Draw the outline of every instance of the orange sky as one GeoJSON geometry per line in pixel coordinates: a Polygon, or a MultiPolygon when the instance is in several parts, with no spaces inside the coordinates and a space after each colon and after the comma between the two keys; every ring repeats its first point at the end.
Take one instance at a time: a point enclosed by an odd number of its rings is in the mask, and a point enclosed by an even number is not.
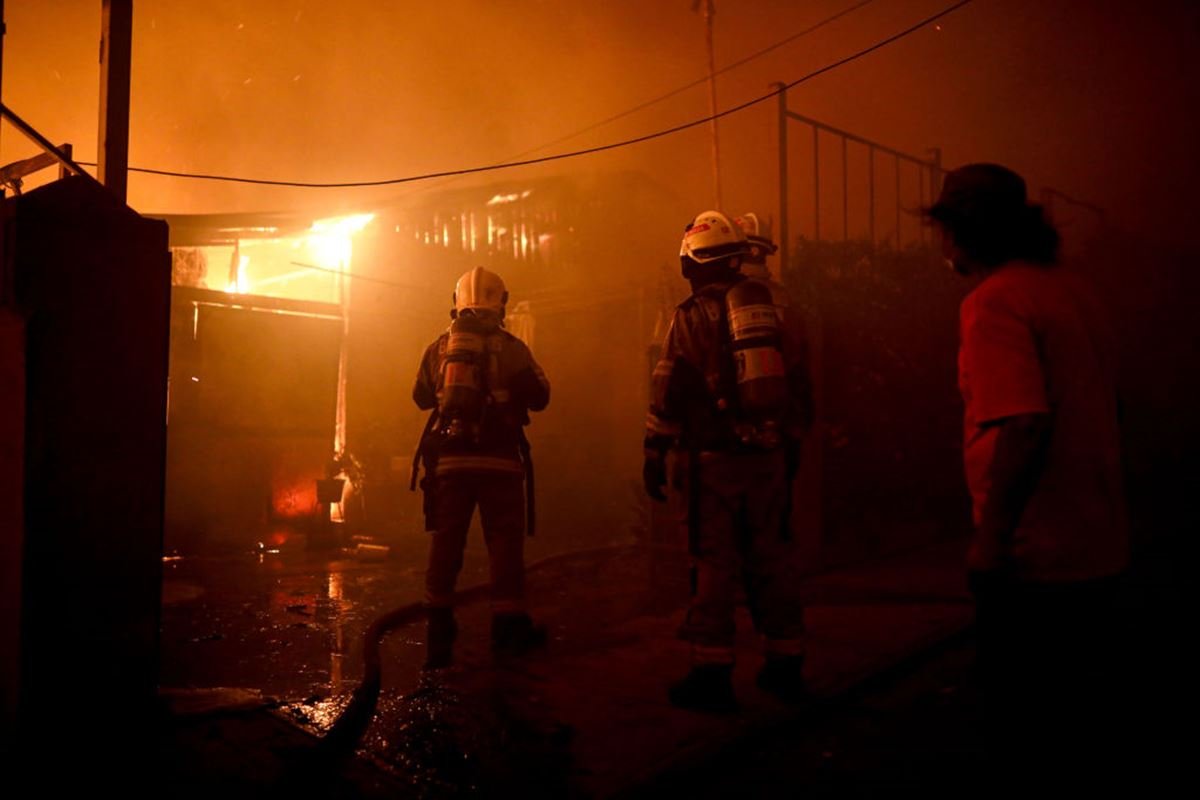
{"type": "MultiPolygon", "coordinates": [[[[374,179],[495,162],[604,118],[704,75],[703,22],[688,0],[612,0],[608,2],[443,0],[439,3],[317,2],[313,0],[135,0],[131,162],[137,166],[311,181],[374,179]]],[[[1047,184],[1102,204],[1127,226],[1181,240],[1193,235],[1200,170],[1193,143],[1200,140],[1200,3],[1100,0],[977,0],[940,24],[792,91],[792,105],[804,113],[914,152],[941,145],[947,165],[974,160],[999,160],[1026,174],[1033,186],[1047,184]]],[[[100,0],[7,0],[3,99],[53,140],[72,142],[83,161],[95,156],[100,0]]],[[[949,0],[877,0],[860,11],[719,79],[720,106],[731,106],[848,54],[949,5],[949,0]]],[[[415,188],[334,192],[268,189],[133,175],[129,202],[143,212],[175,212],[366,205],[415,188]]],[[[671,187],[697,210],[711,204],[708,133],[703,127],[661,141],[518,173],[636,169],[671,187]]],[[[721,124],[726,208],[776,208],[775,104],[768,103],[721,124]]],[[[717,0],[717,63],[727,64],[849,6],[856,0],[717,0]]],[[[555,148],[595,145],[693,119],[707,113],[707,92],[701,87],[555,148]]],[[[4,162],[30,153],[29,148],[7,127],[0,142],[4,162]]]]}

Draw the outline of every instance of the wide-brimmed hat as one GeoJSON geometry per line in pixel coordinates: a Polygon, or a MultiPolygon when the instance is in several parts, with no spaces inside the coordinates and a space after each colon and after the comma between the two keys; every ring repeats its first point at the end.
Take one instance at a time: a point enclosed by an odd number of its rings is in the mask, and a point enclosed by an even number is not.
{"type": "Polygon", "coordinates": [[[1008,218],[1020,214],[1028,207],[1026,183],[1018,174],[1005,167],[990,163],[974,163],[952,170],[945,174],[941,191],[935,203],[924,210],[926,218],[941,222],[976,218],[984,215],[992,217],[1008,218]]]}

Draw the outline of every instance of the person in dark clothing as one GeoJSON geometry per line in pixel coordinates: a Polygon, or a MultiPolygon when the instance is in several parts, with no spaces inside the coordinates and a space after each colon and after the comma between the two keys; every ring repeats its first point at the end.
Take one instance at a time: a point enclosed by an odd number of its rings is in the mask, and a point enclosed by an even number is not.
{"type": "Polygon", "coordinates": [[[693,562],[693,593],[682,634],[691,644],[691,671],[669,689],[669,700],[678,707],[711,712],[729,712],[737,708],[730,677],[734,666],[734,614],[739,586],[744,586],[755,626],[764,637],[765,660],[756,680],[759,686],[788,700],[799,700],[804,694],[803,667],[805,650],[803,608],[798,592],[796,549],[788,531],[788,510],[801,440],[811,422],[809,379],[802,343],[795,341],[790,309],[777,305],[770,285],[739,274],[741,259],[750,253],[746,237],[737,223],[718,211],[699,214],[687,228],[681,248],[681,268],[694,293],[675,310],[652,380],[652,394],[645,436],[644,483],[651,498],[665,500],[666,451],[674,449],[685,465],[681,471],[688,508],[685,521],[693,562]]]}
{"type": "Polygon", "coordinates": [[[1114,331],[1096,294],[1085,278],[1058,265],[1058,234],[1037,205],[1028,203],[1023,178],[996,164],[970,164],[947,174],[938,200],[924,214],[942,233],[943,253],[954,270],[977,283],[960,308],[959,387],[964,400],[964,465],[974,508],[974,533],[968,553],[969,582],[976,601],[979,669],[990,728],[1002,753],[1026,755],[1018,764],[1041,767],[1078,765],[1078,756],[1111,744],[1109,721],[1120,707],[1115,638],[1119,586],[1129,560],[1129,533],[1121,474],[1114,331]]]}
{"type": "Polygon", "coordinates": [[[454,296],[453,325],[427,348],[417,374],[412,396],[419,409],[434,410],[419,449],[425,465],[426,527],[432,532],[425,598],[429,609],[427,669],[449,666],[457,630],[452,603],[471,518],[478,505],[491,566],[492,648],[501,653],[519,653],[546,642],[546,630],[533,624],[525,608],[523,551],[529,498],[521,489],[528,478],[529,458],[523,427],[529,423],[529,411],[542,411],[549,402],[549,383],[527,345],[501,326],[508,294],[500,277],[478,266],[458,280],[454,296]]]}

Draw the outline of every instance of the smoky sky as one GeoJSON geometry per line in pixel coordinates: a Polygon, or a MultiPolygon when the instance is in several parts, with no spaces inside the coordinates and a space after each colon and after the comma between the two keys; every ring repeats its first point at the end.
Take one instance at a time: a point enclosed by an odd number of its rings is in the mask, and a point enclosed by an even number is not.
{"type": "MultiPolygon", "coordinates": [[[[705,75],[704,21],[688,0],[617,0],[593,2],[447,0],[437,3],[292,0],[135,0],[130,160],[136,166],[302,181],[370,180],[497,162],[587,126],[705,75]]],[[[1184,2],[977,0],[925,30],[791,91],[790,105],[805,114],[917,154],[941,146],[945,165],[984,160],[1004,162],[1026,175],[1032,187],[1047,185],[1103,206],[1126,228],[1187,242],[1197,217],[1200,74],[1200,5],[1184,2]]],[[[93,160],[97,131],[99,0],[8,0],[3,79],[3,100],[55,141],[71,141],[82,160],[93,160]]],[[[862,48],[950,5],[949,0],[879,0],[718,79],[719,106],[733,106],[862,48]]],[[[133,175],[129,202],[145,212],[186,212],[362,206],[423,190],[423,185],[348,191],[272,189],[133,175]]],[[[712,205],[709,128],[703,127],[620,151],[473,179],[476,183],[527,176],[633,169],[670,188],[697,210],[712,205]]],[[[777,208],[776,105],[773,100],[720,122],[724,206],[734,211],[777,208]]],[[[852,5],[857,0],[717,0],[715,48],[719,68],[852,5]]],[[[702,86],[537,154],[596,145],[692,120],[708,113],[707,89],[702,86]]],[[[7,126],[0,141],[5,162],[33,151],[7,126]]]]}

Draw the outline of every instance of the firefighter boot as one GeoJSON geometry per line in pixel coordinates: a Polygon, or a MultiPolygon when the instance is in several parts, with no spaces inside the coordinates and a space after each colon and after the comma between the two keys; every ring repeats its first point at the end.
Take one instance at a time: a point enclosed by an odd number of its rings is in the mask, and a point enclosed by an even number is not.
{"type": "Polygon", "coordinates": [[[738,704],[733,690],[731,678],[733,666],[729,664],[701,664],[693,667],[686,677],[670,685],[668,697],[671,704],[680,708],[711,713],[732,713],[738,711],[738,704]]]}
{"type": "Polygon", "coordinates": [[[804,702],[808,696],[802,672],[804,660],[804,656],[776,656],[768,655],[758,673],[756,679],[756,685],[761,689],[775,695],[780,700],[789,704],[798,704],[804,702]]]}
{"type": "Polygon", "coordinates": [[[544,626],[534,624],[527,613],[500,613],[492,615],[491,642],[493,651],[502,655],[521,655],[539,647],[544,646],[547,640],[547,632],[544,626]]]}
{"type": "Polygon", "coordinates": [[[428,613],[427,636],[427,657],[423,669],[432,670],[448,667],[452,662],[453,647],[457,633],[457,627],[452,608],[431,608],[428,613]]]}

